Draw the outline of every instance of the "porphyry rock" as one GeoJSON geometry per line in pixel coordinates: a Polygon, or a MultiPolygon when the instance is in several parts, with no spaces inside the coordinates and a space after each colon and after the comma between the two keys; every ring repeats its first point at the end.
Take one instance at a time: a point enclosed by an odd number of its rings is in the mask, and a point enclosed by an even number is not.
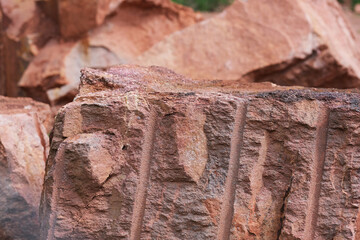
{"type": "Polygon", "coordinates": [[[360,119],[359,106],[359,92],[349,93],[299,88],[293,89],[265,84],[246,86],[230,81],[193,81],[160,67],[119,66],[104,71],[88,69],[82,71],[80,93],[73,102],[63,107],[57,115],[46,172],[41,209],[41,239],[50,239],[271,239],[356,239],[360,233],[358,220],[360,196],[358,189],[360,163],[357,152],[360,136],[358,132],[360,119]]]}
{"type": "Polygon", "coordinates": [[[240,80],[250,82],[269,81],[282,85],[296,85],[318,87],[334,87],[343,88],[356,87],[360,85],[359,50],[355,37],[336,0],[321,0],[317,1],[307,0],[245,1],[235,0],[233,4],[223,12],[207,20],[189,27],[180,32],[175,33],[155,45],[139,57],[135,62],[141,65],[155,65],[167,67],[177,72],[194,79],[207,79],[240,80]]]}
{"type": "Polygon", "coordinates": [[[40,200],[43,183],[45,168],[45,163],[49,148],[49,144],[47,130],[50,127],[52,114],[48,105],[36,102],[27,98],[12,98],[0,97],[0,239],[39,239],[40,230],[39,213],[40,200]]]}
{"type": "Polygon", "coordinates": [[[61,42],[54,40],[50,42],[41,50],[39,54],[32,62],[26,70],[19,84],[27,93],[30,96],[41,101],[53,104],[60,104],[70,102],[77,92],[80,74],[80,69],[87,66],[99,68],[103,68],[111,65],[127,63],[132,61],[139,55],[145,51],[157,42],[173,32],[195,23],[199,18],[192,10],[173,3],[168,0],[158,1],[149,0],[133,1],[128,0],[122,3],[120,7],[116,10],[115,15],[110,18],[101,26],[88,33],[88,36],[78,41],[61,42]]]}

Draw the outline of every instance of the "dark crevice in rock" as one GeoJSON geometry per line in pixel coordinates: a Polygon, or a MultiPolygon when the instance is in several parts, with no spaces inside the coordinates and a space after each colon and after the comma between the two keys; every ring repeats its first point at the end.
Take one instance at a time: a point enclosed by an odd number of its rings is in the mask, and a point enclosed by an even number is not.
{"type": "Polygon", "coordinates": [[[7,167],[7,154],[4,146],[2,142],[0,140],[0,167],[7,167]]]}
{"type": "Polygon", "coordinates": [[[272,82],[284,86],[292,86],[321,87],[328,87],[347,88],[356,87],[357,81],[354,77],[352,71],[346,69],[332,56],[328,47],[324,45],[320,45],[310,53],[303,58],[295,57],[293,59],[270,65],[255,70],[245,74],[243,78],[251,82],[272,82]],[[320,67],[321,64],[326,65],[326,67],[320,67]]]}
{"type": "Polygon", "coordinates": [[[279,240],[281,235],[285,219],[285,211],[287,203],[287,201],[289,194],[290,194],[293,180],[293,176],[291,176],[290,181],[290,182],[289,186],[284,195],[283,200],[282,206],[280,210],[281,212],[280,224],[280,228],[279,228],[277,236],[277,240],[279,240]]]}
{"type": "Polygon", "coordinates": [[[107,183],[107,182],[113,178],[118,176],[120,174],[117,174],[111,173],[105,180],[102,184],[102,186],[107,183]]]}
{"type": "Polygon", "coordinates": [[[41,125],[39,121],[39,119],[36,113],[35,113],[33,117],[34,117],[34,119],[36,130],[40,139],[41,144],[43,148],[44,162],[46,162],[47,156],[47,152],[46,141],[43,134],[41,130],[41,125]]]}
{"type": "Polygon", "coordinates": [[[275,82],[273,79],[277,76],[281,76],[292,70],[297,67],[299,67],[307,61],[317,56],[318,54],[316,50],[313,50],[311,53],[303,58],[296,58],[278,63],[276,64],[269,65],[262,68],[257,69],[248,73],[244,75],[244,78],[251,80],[251,82],[261,82],[268,81],[275,82]]]}

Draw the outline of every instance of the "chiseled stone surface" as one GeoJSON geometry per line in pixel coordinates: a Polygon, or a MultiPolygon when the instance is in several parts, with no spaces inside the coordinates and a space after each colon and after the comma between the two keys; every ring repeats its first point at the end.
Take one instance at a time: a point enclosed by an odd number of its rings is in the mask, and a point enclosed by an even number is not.
{"type": "Polygon", "coordinates": [[[163,68],[125,65],[104,71],[89,69],[82,70],[80,93],[73,102],[64,106],[57,114],[46,172],[41,208],[41,239],[281,239],[357,239],[359,235],[358,207],[360,199],[358,190],[360,161],[357,151],[360,140],[358,132],[360,120],[358,91],[334,93],[330,90],[290,89],[264,84],[243,85],[229,81],[213,81],[200,83],[183,77],[163,68]]]}
{"type": "Polygon", "coordinates": [[[43,183],[46,158],[49,150],[49,144],[47,130],[51,124],[52,115],[49,107],[45,104],[36,102],[27,98],[12,98],[0,97],[0,239],[39,239],[40,232],[39,211],[40,200],[43,183]]]}
{"type": "Polygon", "coordinates": [[[336,0],[275,0],[271,1],[251,0],[246,1],[235,0],[232,5],[219,14],[202,22],[175,33],[155,45],[138,57],[136,63],[142,65],[154,65],[166,67],[193,79],[240,80],[253,82],[268,81],[283,85],[292,86],[296,85],[312,87],[329,87],[346,88],[360,86],[359,49],[358,42],[345,17],[340,6],[336,0]]]}

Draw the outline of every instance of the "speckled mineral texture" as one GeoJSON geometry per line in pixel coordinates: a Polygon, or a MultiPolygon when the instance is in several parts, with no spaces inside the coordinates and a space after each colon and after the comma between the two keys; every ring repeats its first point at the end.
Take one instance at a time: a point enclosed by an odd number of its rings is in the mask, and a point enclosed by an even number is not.
{"type": "Polygon", "coordinates": [[[51,124],[52,118],[50,107],[45,104],[36,102],[27,98],[12,98],[0,97],[0,239],[39,239],[40,232],[39,211],[40,200],[43,183],[46,157],[49,150],[49,144],[47,132],[51,124]]]}
{"type": "Polygon", "coordinates": [[[75,101],[63,107],[57,114],[46,172],[41,208],[41,239],[267,239],[359,239],[360,222],[357,218],[360,198],[359,186],[360,158],[358,151],[360,139],[360,128],[359,95],[357,91],[336,93],[331,90],[289,89],[268,84],[242,85],[232,81],[218,81],[196,82],[159,67],[120,66],[103,71],[90,69],[82,70],[80,92],[75,101]]]}

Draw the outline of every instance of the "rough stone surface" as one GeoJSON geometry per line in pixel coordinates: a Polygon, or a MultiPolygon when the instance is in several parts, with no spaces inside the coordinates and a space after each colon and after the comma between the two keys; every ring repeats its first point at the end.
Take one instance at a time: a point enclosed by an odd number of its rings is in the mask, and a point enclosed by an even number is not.
{"type": "Polygon", "coordinates": [[[0,97],[0,239],[39,239],[40,230],[39,215],[39,207],[44,175],[45,163],[49,148],[49,144],[47,130],[51,124],[51,114],[50,107],[42,103],[39,103],[27,98],[12,98],[0,97]]]}
{"type": "Polygon", "coordinates": [[[359,92],[335,92],[331,90],[293,89],[266,84],[254,84],[250,87],[234,81],[192,81],[163,68],[155,67],[121,66],[104,71],[89,69],[82,70],[80,92],[75,101],[63,107],[57,115],[46,172],[41,208],[41,239],[229,239],[359,239],[359,179],[360,159],[357,153],[359,138],[359,92]]]}
{"type": "Polygon", "coordinates": [[[196,14],[190,9],[173,3],[169,0],[156,1],[152,0],[130,0],[122,3],[120,7],[115,11],[115,15],[110,18],[101,26],[88,33],[88,36],[78,41],[61,42],[54,40],[49,42],[40,52],[38,56],[34,59],[26,70],[19,84],[27,93],[31,97],[44,102],[60,105],[71,101],[76,94],[79,85],[80,69],[87,66],[93,67],[102,68],[112,65],[127,63],[134,60],[138,56],[157,42],[173,32],[181,29],[194,23],[199,20],[196,14]]]}
{"type": "Polygon", "coordinates": [[[250,82],[269,81],[282,85],[296,85],[318,87],[334,87],[343,88],[356,87],[360,85],[359,49],[355,37],[336,0],[303,0],[247,1],[235,0],[233,4],[223,12],[207,20],[175,33],[155,45],[139,57],[135,62],[141,65],[155,65],[167,67],[177,72],[194,79],[204,79],[241,80],[250,82]]]}

